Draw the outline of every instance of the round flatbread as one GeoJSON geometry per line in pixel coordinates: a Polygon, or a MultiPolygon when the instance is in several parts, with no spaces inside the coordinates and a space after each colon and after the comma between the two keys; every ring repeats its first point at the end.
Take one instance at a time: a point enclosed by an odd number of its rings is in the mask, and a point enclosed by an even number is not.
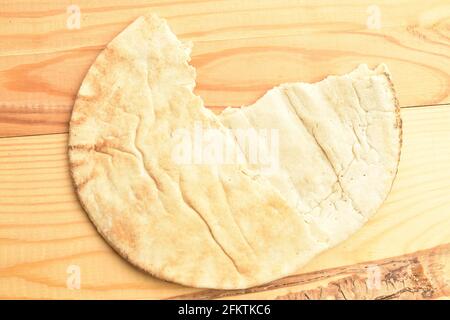
{"type": "Polygon", "coordinates": [[[225,112],[218,117],[205,108],[201,99],[193,93],[196,72],[189,64],[190,46],[178,40],[163,20],[151,14],[139,18],[108,44],[91,67],[80,88],[70,122],[69,155],[71,172],[80,202],[100,233],[116,251],[136,266],[160,278],[190,286],[227,289],[254,286],[292,273],[318,253],[340,241],[360,227],[381,204],[389,191],[396,172],[399,157],[401,128],[394,93],[385,67],[372,70],[362,67],[343,77],[332,77],[316,84],[287,84],[271,90],[253,106],[225,112]],[[279,160],[272,171],[252,162],[241,141],[228,128],[240,127],[269,128],[278,133],[279,160]],[[227,161],[216,161],[218,143],[233,154],[227,161]],[[204,135],[202,147],[197,149],[198,132],[204,135]]]}

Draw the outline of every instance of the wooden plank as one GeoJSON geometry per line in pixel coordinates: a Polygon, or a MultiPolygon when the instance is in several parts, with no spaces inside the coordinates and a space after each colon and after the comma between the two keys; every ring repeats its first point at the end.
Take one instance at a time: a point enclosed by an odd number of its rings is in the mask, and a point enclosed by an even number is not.
{"type": "Polygon", "coordinates": [[[77,1],[81,14],[81,28],[70,30],[66,28],[68,18],[67,7],[59,2],[26,1],[20,2],[2,0],[0,6],[0,136],[67,132],[67,121],[76,93],[85,73],[101,49],[130,22],[141,14],[151,11],[167,18],[174,31],[181,39],[194,41],[193,63],[198,72],[197,93],[203,97],[207,105],[217,107],[252,103],[268,88],[286,81],[317,81],[329,74],[341,74],[349,71],[360,63],[377,64],[384,61],[391,69],[401,106],[412,106],[450,102],[450,26],[450,6],[446,0],[421,1],[400,0],[394,3],[388,0],[374,1],[369,0],[340,3],[324,0],[311,2],[294,0],[269,1],[253,0],[208,1],[204,0],[174,1],[113,0],[106,5],[99,2],[84,0],[77,1]],[[373,29],[373,22],[379,11],[380,29],[373,29]]]}
{"type": "MultiPolygon", "coordinates": [[[[0,298],[169,298],[203,291],[160,281],[139,271],[115,254],[96,232],[77,202],[67,169],[67,134],[57,134],[27,137],[5,138],[0,139],[0,298]],[[68,289],[67,282],[71,266],[78,266],[81,271],[81,290],[68,289]]],[[[450,136],[449,132],[450,114],[450,105],[421,108],[406,108],[402,110],[404,125],[404,142],[398,175],[388,199],[372,220],[351,238],[332,249],[318,256],[297,273],[302,274],[398,256],[450,243],[450,136]]],[[[327,281],[332,281],[332,270],[322,280],[305,286],[295,284],[295,293],[328,286],[327,281]]],[[[251,292],[245,298],[289,296],[291,286],[287,284],[274,290],[274,295],[251,292]]],[[[383,263],[396,263],[396,259],[387,259],[383,263]]],[[[345,269],[346,274],[352,273],[353,268],[345,269]]],[[[388,295],[384,290],[376,296],[388,295]]],[[[335,268],[338,279],[340,270],[335,268]]],[[[424,254],[436,255],[435,251],[424,254]]]]}
{"type": "Polygon", "coordinates": [[[403,299],[415,300],[420,299],[437,299],[450,297],[450,244],[445,244],[434,248],[396,257],[336,268],[291,276],[260,286],[243,290],[206,290],[174,297],[171,299],[247,299],[249,294],[258,299],[303,300],[338,300],[361,299],[380,300],[403,299]]]}

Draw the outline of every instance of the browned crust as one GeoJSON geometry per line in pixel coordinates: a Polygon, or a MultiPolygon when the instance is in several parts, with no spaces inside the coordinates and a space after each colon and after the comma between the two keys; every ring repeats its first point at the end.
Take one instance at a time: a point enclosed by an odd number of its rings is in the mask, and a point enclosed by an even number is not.
{"type": "MultiPolygon", "coordinates": [[[[383,72],[384,75],[388,81],[391,91],[392,91],[394,100],[396,117],[396,126],[399,130],[399,151],[397,161],[397,168],[392,181],[391,187],[387,195],[388,196],[392,189],[393,184],[398,173],[398,169],[400,161],[401,155],[401,151],[403,143],[403,123],[402,123],[400,107],[395,88],[393,82],[389,73],[387,72],[383,72]]],[[[386,200],[384,198],[383,202],[386,200]]]]}
{"type": "MultiPolygon", "coordinates": [[[[72,152],[81,151],[88,151],[95,149],[96,146],[80,145],[74,145],[70,144],[70,138],[74,126],[79,125],[84,121],[76,120],[74,118],[75,113],[79,111],[77,107],[77,101],[91,101],[96,99],[97,95],[93,97],[87,97],[80,95],[79,90],[78,90],[72,110],[69,125],[69,142],[68,146],[69,170],[70,176],[79,202],[89,219],[97,231],[108,245],[119,255],[139,271],[148,273],[148,274],[163,281],[171,282],[180,284],[181,282],[162,275],[157,275],[143,265],[136,262],[136,260],[130,257],[130,253],[125,250],[123,250],[118,246],[104,233],[91,215],[82,198],[80,193],[82,189],[90,179],[89,178],[82,182],[81,186],[77,185],[75,178],[75,169],[81,165],[72,158],[72,152]]],[[[94,67],[99,65],[97,62],[102,55],[110,55],[114,48],[110,43],[117,37],[114,37],[104,50],[100,52],[86,73],[81,83],[83,83],[94,67]]]]}
{"type": "MultiPolygon", "coordinates": [[[[113,241],[111,241],[109,237],[102,231],[100,227],[93,218],[90,214],[88,209],[85,205],[81,198],[80,192],[81,188],[76,184],[74,176],[74,171],[73,171],[76,166],[72,166],[73,161],[72,161],[70,156],[71,152],[69,152],[69,170],[73,185],[76,192],[77,197],[81,206],[85,212],[87,216],[97,231],[108,245],[120,256],[138,270],[146,272],[152,276],[161,280],[162,281],[168,281],[176,282],[171,279],[165,279],[159,276],[157,276],[143,265],[137,264],[134,260],[129,257],[129,253],[115,245],[113,241]]],[[[68,149],[70,150],[71,145],[68,149]]],[[[83,186],[86,184],[84,182],[83,186]]]]}

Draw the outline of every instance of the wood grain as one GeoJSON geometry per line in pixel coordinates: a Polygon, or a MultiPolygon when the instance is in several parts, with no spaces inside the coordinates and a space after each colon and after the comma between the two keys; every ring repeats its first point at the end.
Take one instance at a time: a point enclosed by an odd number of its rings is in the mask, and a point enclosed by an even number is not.
{"type": "MultiPolygon", "coordinates": [[[[139,271],[115,254],[97,233],[80,207],[74,193],[67,167],[67,134],[61,134],[25,137],[5,138],[0,139],[0,298],[168,298],[197,293],[205,290],[188,288],[158,280],[139,271]],[[68,277],[67,270],[72,265],[79,266],[81,271],[81,287],[78,291],[69,289],[66,284],[68,277]]],[[[303,285],[302,278],[292,285],[287,283],[273,290],[263,292],[249,291],[244,298],[294,298],[317,293],[316,289],[321,287],[332,296],[339,297],[330,287],[337,281],[349,297],[350,288],[343,285],[353,271],[362,270],[363,265],[340,269],[340,267],[399,256],[436,247],[450,242],[450,105],[421,108],[406,108],[402,110],[404,125],[404,143],[398,175],[388,199],[373,219],[347,241],[315,258],[298,272],[325,275],[316,282],[311,281],[303,285]],[[320,270],[329,269],[325,274],[320,270]]],[[[423,267],[423,282],[412,283],[413,279],[406,274],[404,288],[398,283],[391,287],[386,286],[374,296],[405,297],[405,290],[426,282],[417,295],[427,295],[428,282],[434,287],[440,280],[440,275],[448,275],[448,245],[407,258],[419,261],[411,266],[418,270],[423,267]],[[443,269],[436,265],[444,265],[443,269]]],[[[399,259],[393,258],[374,263],[386,265],[382,275],[386,281],[391,267],[405,268],[407,274],[407,262],[399,265],[399,259]]],[[[448,296],[446,287],[440,286],[442,292],[435,292],[430,297],[448,296]]]]}
{"type": "Polygon", "coordinates": [[[268,284],[244,290],[205,290],[173,297],[172,299],[247,299],[249,294],[260,299],[301,300],[343,300],[356,299],[360,300],[425,299],[438,299],[450,296],[450,244],[446,244],[434,248],[396,257],[313,272],[286,277],[268,284]]]}
{"type": "Polygon", "coordinates": [[[58,1],[31,1],[19,2],[1,0],[0,6],[0,136],[67,132],[67,122],[76,93],[85,73],[99,52],[114,36],[139,15],[151,11],[167,18],[174,31],[181,39],[193,41],[194,47],[192,63],[198,70],[197,93],[201,95],[208,106],[217,107],[248,104],[254,101],[266,90],[279,83],[291,81],[317,81],[328,75],[348,72],[360,63],[377,64],[384,61],[391,68],[401,107],[450,103],[450,5],[447,0],[353,1],[348,2],[283,0],[279,1],[255,0],[242,1],[238,0],[216,1],[207,0],[171,1],[132,0],[94,1],[80,0],[75,3],[81,8],[81,29],[68,30],[66,26],[68,16],[66,4],[58,1]],[[372,5],[376,5],[381,15],[380,29],[369,29],[367,23],[372,5]]]}

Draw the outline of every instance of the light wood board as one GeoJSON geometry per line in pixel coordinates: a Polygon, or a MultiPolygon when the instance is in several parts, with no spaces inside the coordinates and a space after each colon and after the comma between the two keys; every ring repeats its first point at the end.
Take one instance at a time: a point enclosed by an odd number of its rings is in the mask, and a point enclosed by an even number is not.
{"type": "Polygon", "coordinates": [[[207,0],[175,1],[129,0],[97,1],[81,0],[74,2],[80,9],[80,29],[68,29],[67,2],[28,0],[24,2],[0,0],[0,136],[67,132],[67,122],[76,92],[87,70],[99,52],[112,38],[137,17],[148,12],[153,12],[167,18],[174,31],[180,38],[194,42],[192,63],[198,71],[197,91],[204,99],[207,105],[212,107],[235,106],[252,103],[268,89],[283,82],[294,81],[317,81],[330,74],[339,74],[348,72],[361,62],[373,66],[381,62],[387,63],[393,74],[401,106],[412,106],[450,103],[450,3],[445,0],[402,0],[364,1],[233,0],[215,1],[207,0]],[[373,24],[374,17],[379,17],[379,24],[373,24]]]}
{"type": "MultiPolygon", "coordinates": [[[[68,171],[66,133],[28,137],[2,138],[0,142],[0,298],[167,298],[200,291],[160,281],[137,270],[113,252],[97,233],[80,207],[75,196],[68,171]],[[67,288],[68,268],[72,265],[79,266],[81,271],[81,290],[71,290],[67,288]]],[[[358,232],[342,244],[320,255],[298,272],[316,272],[323,274],[322,270],[375,260],[398,256],[450,243],[450,136],[449,132],[450,114],[450,105],[423,108],[407,108],[402,110],[404,125],[404,142],[398,175],[388,199],[372,220],[358,232]]],[[[287,283],[281,289],[245,294],[246,298],[272,298],[287,292],[291,284],[287,283]]],[[[296,289],[301,290],[302,286],[296,283],[296,289]]],[[[394,257],[384,262],[395,261],[394,257]]]]}
{"type": "Polygon", "coordinates": [[[363,0],[359,1],[243,0],[122,0],[98,1],[78,0],[74,2],[32,0],[22,1],[0,0],[0,298],[221,298],[342,299],[449,298],[450,261],[450,3],[446,0],[363,0]],[[67,169],[67,131],[72,104],[85,73],[98,54],[112,38],[138,16],[152,11],[167,19],[180,39],[192,41],[194,45],[192,64],[197,68],[197,91],[212,110],[252,103],[266,90],[282,82],[295,81],[317,81],[330,74],[344,74],[362,63],[386,63],[392,72],[404,120],[404,142],[398,176],[387,200],[373,220],[344,243],[320,255],[294,275],[260,287],[238,291],[218,291],[187,288],[158,280],[139,271],[115,254],[97,233],[78,204],[67,169]],[[69,3],[77,5],[81,11],[80,29],[67,29],[69,3]],[[379,272],[380,286],[368,288],[371,269],[379,272]],[[81,289],[74,289],[71,276],[79,268],[81,289]]]}

